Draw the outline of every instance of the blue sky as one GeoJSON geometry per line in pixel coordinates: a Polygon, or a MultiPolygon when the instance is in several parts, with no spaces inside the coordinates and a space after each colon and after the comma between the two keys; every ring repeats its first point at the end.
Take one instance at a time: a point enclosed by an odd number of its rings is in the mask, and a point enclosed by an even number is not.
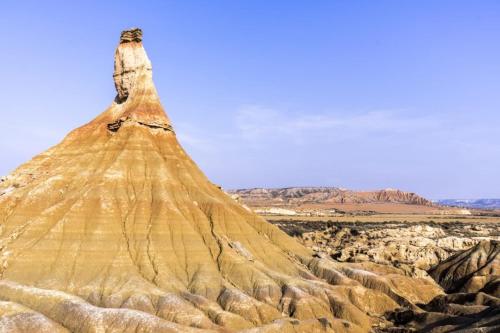
{"type": "Polygon", "coordinates": [[[144,29],[144,44],[153,64],[155,81],[164,105],[173,122],[182,144],[211,179],[224,187],[338,186],[356,189],[398,188],[416,192],[431,198],[500,197],[500,1],[494,1],[91,1],[6,1],[1,3],[0,26],[2,33],[0,96],[2,103],[0,129],[0,174],[7,174],[19,164],[60,141],[67,132],[93,118],[110,104],[115,94],[112,78],[114,50],[121,30],[135,25],[144,29]]]}

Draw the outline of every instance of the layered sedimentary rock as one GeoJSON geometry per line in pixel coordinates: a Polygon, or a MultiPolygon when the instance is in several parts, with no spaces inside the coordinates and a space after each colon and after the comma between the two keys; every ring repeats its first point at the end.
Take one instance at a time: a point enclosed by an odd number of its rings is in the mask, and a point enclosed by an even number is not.
{"type": "Polygon", "coordinates": [[[421,307],[422,311],[415,311],[415,309],[399,309],[388,316],[396,325],[400,325],[401,329],[406,330],[410,329],[419,332],[430,332],[434,333],[449,332],[500,332],[500,300],[499,286],[500,282],[499,269],[499,242],[493,241],[483,241],[468,250],[461,251],[440,263],[429,272],[450,294],[437,296],[429,303],[421,307]]]}
{"type": "Polygon", "coordinates": [[[369,223],[365,222],[355,223],[325,222],[275,221],[274,223],[289,234],[296,237],[302,243],[320,255],[328,256],[343,262],[362,262],[369,261],[381,264],[392,265],[403,269],[408,273],[415,276],[427,276],[427,271],[457,252],[468,249],[485,240],[500,240],[499,223],[484,223],[474,222],[470,224],[452,222],[439,224],[435,223],[383,222],[369,223]]]}
{"type": "Polygon", "coordinates": [[[282,215],[313,215],[322,216],[348,212],[352,213],[356,212],[365,214],[376,213],[437,214],[471,214],[465,209],[449,208],[445,209],[414,193],[391,189],[375,191],[355,191],[332,187],[293,187],[289,188],[258,188],[233,190],[227,191],[232,197],[263,215],[279,215],[276,209],[285,209],[289,212],[282,215]]]}
{"type": "Polygon", "coordinates": [[[115,56],[114,80],[118,96],[109,108],[87,124],[73,131],[59,144],[19,167],[0,184],[0,311],[13,320],[0,320],[0,331],[26,332],[21,318],[32,318],[31,327],[54,332],[365,332],[374,326],[382,327],[389,324],[383,315],[402,306],[413,307],[417,303],[426,303],[442,291],[429,280],[407,278],[400,270],[373,264],[347,264],[313,256],[313,252],[226,195],[221,189],[210,182],[180,146],[169,119],[165,114],[152,80],[152,66],[142,45],[142,32],[134,28],[122,34],[115,56]]]}
{"type": "Polygon", "coordinates": [[[303,204],[340,203],[398,203],[420,205],[433,206],[432,202],[414,193],[391,189],[387,189],[375,191],[355,191],[332,187],[293,187],[289,188],[281,188],[271,189],[261,188],[232,190],[228,193],[238,195],[242,201],[252,206],[292,205],[303,204]]]}
{"type": "Polygon", "coordinates": [[[114,72],[113,76],[117,93],[117,102],[121,102],[125,101],[133,90],[135,84],[140,82],[137,79],[139,75],[144,75],[145,77],[141,83],[145,85],[152,85],[152,66],[141,43],[142,41],[142,32],[139,28],[122,32],[119,45],[116,50],[114,72]]]}
{"type": "Polygon", "coordinates": [[[448,292],[477,292],[485,288],[494,290],[493,293],[496,297],[500,297],[497,291],[500,280],[500,241],[492,240],[486,240],[481,242],[469,249],[458,253],[432,268],[429,272],[432,277],[448,292]]]}
{"type": "Polygon", "coordinates": [[[469,333],[473,332],[490,333],[495,333],[500,331],[500,299],[483,293],[468,293],[464,294],[457,294],[438,296],[431,302],[423,307],[426,311],[415,311],[410,309],[400,310],[387,316],[396,324],[396,328],[391,328],[390,332],[407,332],[430,333],[469,333]]]}

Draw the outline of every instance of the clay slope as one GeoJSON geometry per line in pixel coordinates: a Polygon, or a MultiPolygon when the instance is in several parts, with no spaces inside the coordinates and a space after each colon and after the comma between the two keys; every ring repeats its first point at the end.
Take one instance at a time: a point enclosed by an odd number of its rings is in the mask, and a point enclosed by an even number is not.
{"type": "Polygon", "coordinates": [[[238,195],[246,203],[251,206],[282,205],[315,204],[338,203],[354,203],[358,204],[369,203],[397,203],[417,205],[433,206],[432,202],[414,193],[391,189],[375,191],[354,191],[332,187],[293,187],[289,188],[282,188],[270,189],[260,188],[231,190],[229,193],[238,195]]]}
{"type": "Polygon", "coordinates": [[[137,29],[124,32],[116,52],[114,79],[118,94],[111,106],[91,122],[73,131],[59,144],[19,167],[0,184],[0,278],[0,331],[19,332],[45,331],[50,332],[352,332],[367,332],[373,325],[383,326],[388,324],[382,315],[401,306],[427,302],[442,292],[432,281],[407,278],[399,270],[373,264],[351,265],[314,257],[312,252],[232,199],[210,182],[180,146],[170,122],[161,105],[152,80],[152,66],[142,46],[142,32],[137,29]],[[26,318],[30,318],[30,327],[26,326],[26,318]]]}
{"type": "Polygon", "coordinates": [[[434,333],[449,332],[500,332],[500,300],[499,286],[500,282],[499,269],[499,242],[494,240],[481,242],[469,249],[458,253],[439,264],[429,272],[450,294],[437,296],[429,303],[421,307],[424,311],[416,311],[413,309],[397,310],[388,317],[407,331],[410,328],[419,332],[430,332],[434,333]]]}
{"type": "Polygon", "coordinates": [[[477,292],[484,288],[497,297],[500,297],[498,291],[498,287],[500,280],[500,242],[493,240],[486,240],[481,242],[469,249],[458,253],[452,256],[445,261],[432,268],[428,273],[448,292],[477,292]]]}
{"type": "MultiPolygon", "coordinates": [[[[400,332],[437,333],[467,333],[471,332],[492,333],[500,332],[500,299],[480,292],[481,293],[460,293],[436,297],[432,302],[422,307],[426,310],[418,312],[410,310],[405,310],[393,313],[389,316],[398,326],[400,332]]],[[[393,328],[389,331],[398,331],[393,328]]]]}

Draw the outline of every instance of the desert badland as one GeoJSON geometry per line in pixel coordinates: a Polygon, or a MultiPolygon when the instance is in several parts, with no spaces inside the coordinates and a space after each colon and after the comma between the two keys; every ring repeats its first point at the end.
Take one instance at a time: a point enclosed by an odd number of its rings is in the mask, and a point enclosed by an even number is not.
{"type": "Polygon", "coordinates": [[[152,78],[152,65],[143,46],[141,29],[123,31],[115,53],[113,77],[117,94],[110,107],[91,121],[68,134],[62,142],[20,166],[0,182],[0,332],[239,332],[243,333],[276,332],[498,332],[500,328],[500,274],[499,217],[494,213],[439,206],[415,194],[392,190],[357,193],[345,190],[315,189],[234,191],[230,195],[207,178],[177,141],[175,128],[163,109],[152,78]]]}

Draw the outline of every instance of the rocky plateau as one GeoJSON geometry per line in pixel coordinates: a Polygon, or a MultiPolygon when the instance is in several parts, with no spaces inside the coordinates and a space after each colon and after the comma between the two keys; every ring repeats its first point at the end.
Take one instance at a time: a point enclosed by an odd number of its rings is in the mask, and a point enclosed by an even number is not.
{"type": "Polygon", "coordinates": [[[425,198],[414,193],[389,188],[384,190],[366,191],[356,191],[334,187],[289,187],[285,188],[258,188],[229,190],[228,192],[233,198],[263,214],[270,215],[331,215],[337,213],[351,212],[378,213],[392,213],[396,212],[404,213],[453,214],[470,215],[470,211],[465,208],[440,206],[425,198]]]}
{"type": "Polygon", "coordinates": [[[246,203],[252,206],[265,205],[294,205],[312,203],[362,203],[389,202],[409,204],[433,206],[432,202],[414,193],[401,191],[396,189],[388,189],[373,191],[355,191],[334,187],[291,187],[287,188],[259,188],[230,190],[229,193],[237,195],[246,203]]]}

